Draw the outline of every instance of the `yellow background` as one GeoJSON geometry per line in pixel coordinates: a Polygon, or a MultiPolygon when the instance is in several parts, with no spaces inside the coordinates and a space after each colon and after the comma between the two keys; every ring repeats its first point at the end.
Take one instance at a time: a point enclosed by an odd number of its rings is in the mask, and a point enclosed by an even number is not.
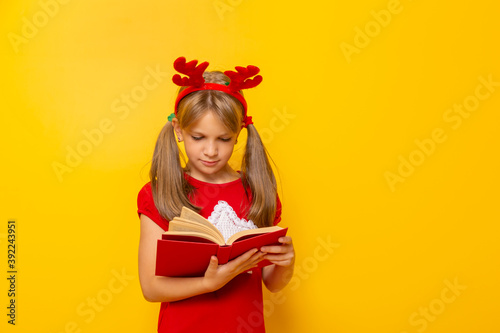
{"type": "Polygon", "coordinates": [[[138,218],[136,214],[136,194],[148,178],[149,164],[157,134],[171,112],[176,88],[171,82],[173,60],[179,56],[211,62],[210,69],[231,69],[237,65],[258,64],[265,81],[246,95],[256,127],[266,135],[266,145],[279,169],[284,225],[289,226],[297,252],[297,272],[289,287],[273,298],[266,293],[266,324],[269,332],[407,332],[498,332],[500,299],[499,190],[500,99],[499,2],[491,0],[440,2],[426,0],[289,2],[256,0],[144,1],[1,1],[0,39],[2,72],[0,233],[2,268],[0,287],[1,331],[54,333],[69,332],[155,332],[158,306],[142,299],[137,272],[138,218]],[[17,325],[7,325],[7,220],[17,220],[17,325]],[[447,121],[451,107],[465,103],[473,110],[459,123],[447,121]],[[54,165],[66,165],[70,149],[86,152],[59,176],[54,165]],[[387,173],[405,180],[389,184],[387,173]],[[441,142],[429,143],[436,128],[441,142]],[[489,91],[480,78],[493,81],[489,91]],[[93,145],[84,133],[95,133],[93,145]],[[123,99],[135,95],[127,108],[123,99]],[[403,166],[411,157],[416,166],[403,166]],[[151,71],[161,72],[153,81],[151,71]],[[428,144],[420,149],[415,140],[428,144]]]}

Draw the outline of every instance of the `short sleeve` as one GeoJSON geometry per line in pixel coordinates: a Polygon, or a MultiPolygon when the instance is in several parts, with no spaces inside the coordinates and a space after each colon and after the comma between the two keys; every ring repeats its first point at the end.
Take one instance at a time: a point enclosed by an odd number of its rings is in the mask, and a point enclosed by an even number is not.
{"type": "Polygon", "coordinates": [[[274,225],[277,225],[281,220],[282,206],[281,202],[279,198],[279,196],[277,196],[276,214],[275,216],[274,225]]]}
{"type": "Polygon", "coordinates": [[[139,218],[142,213],[148,217],[164,230],[168,230],[168,220],[162,217],[158,211],[154,203],[150,182],[143,186],[143,187],[139,192],[137,199],[137,204],[138,208],[137,212],[139,216],[139,218]]]}

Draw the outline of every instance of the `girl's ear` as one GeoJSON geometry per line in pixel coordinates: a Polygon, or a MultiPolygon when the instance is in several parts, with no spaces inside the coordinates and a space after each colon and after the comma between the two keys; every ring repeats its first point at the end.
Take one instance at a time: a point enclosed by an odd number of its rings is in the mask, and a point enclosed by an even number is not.
{"type": "Polygon", "coordinates": [[[172,121],[172,125],[174,128],[174,130],[178,139],[178,143],[179,142],[183,141],[182,132],[179,122],[177,118],[173,118],[172,121]]]}
{"type": "Polygon", "coordinates": [[[238,139],[241,132],[241,128],[236,134],[235,146],[238,142],[238,139]]]}

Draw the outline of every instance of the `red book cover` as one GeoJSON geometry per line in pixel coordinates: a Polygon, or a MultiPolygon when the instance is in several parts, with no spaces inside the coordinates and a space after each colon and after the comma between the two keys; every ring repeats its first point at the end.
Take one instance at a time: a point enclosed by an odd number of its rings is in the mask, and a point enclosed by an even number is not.
{"type": "MultiPolygon", "coordinates": [[[[251,249],[256,248],[260,249],[263,246],[268,245],[279,244],[278,239],[286,235],[288,227],[271,232],[260,234],[249,235],[241,237],[230,245],[220,245],[199,237],[191,236],[175,235],[163,234],[162,238],[157,241],[156,275],[162,276],[179,277],[203,276],[207,268],[212,255],[218,256],[219,264],[224,264],[251,249]]],[[[260,262],[259,267],[262,267],[271,264],[268,260],[260,262]]]]}

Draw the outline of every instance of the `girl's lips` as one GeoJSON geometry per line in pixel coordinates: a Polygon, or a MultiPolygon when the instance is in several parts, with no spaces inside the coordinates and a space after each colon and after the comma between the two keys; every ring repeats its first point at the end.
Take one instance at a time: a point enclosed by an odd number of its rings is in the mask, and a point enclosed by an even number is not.
{"type": "Polygon", "coordinates": [[[217,164],[218,161],[209,161],[201,160],[202,164],[204,164],[206,166],[215,166],[213,165],[217,164]]]}

